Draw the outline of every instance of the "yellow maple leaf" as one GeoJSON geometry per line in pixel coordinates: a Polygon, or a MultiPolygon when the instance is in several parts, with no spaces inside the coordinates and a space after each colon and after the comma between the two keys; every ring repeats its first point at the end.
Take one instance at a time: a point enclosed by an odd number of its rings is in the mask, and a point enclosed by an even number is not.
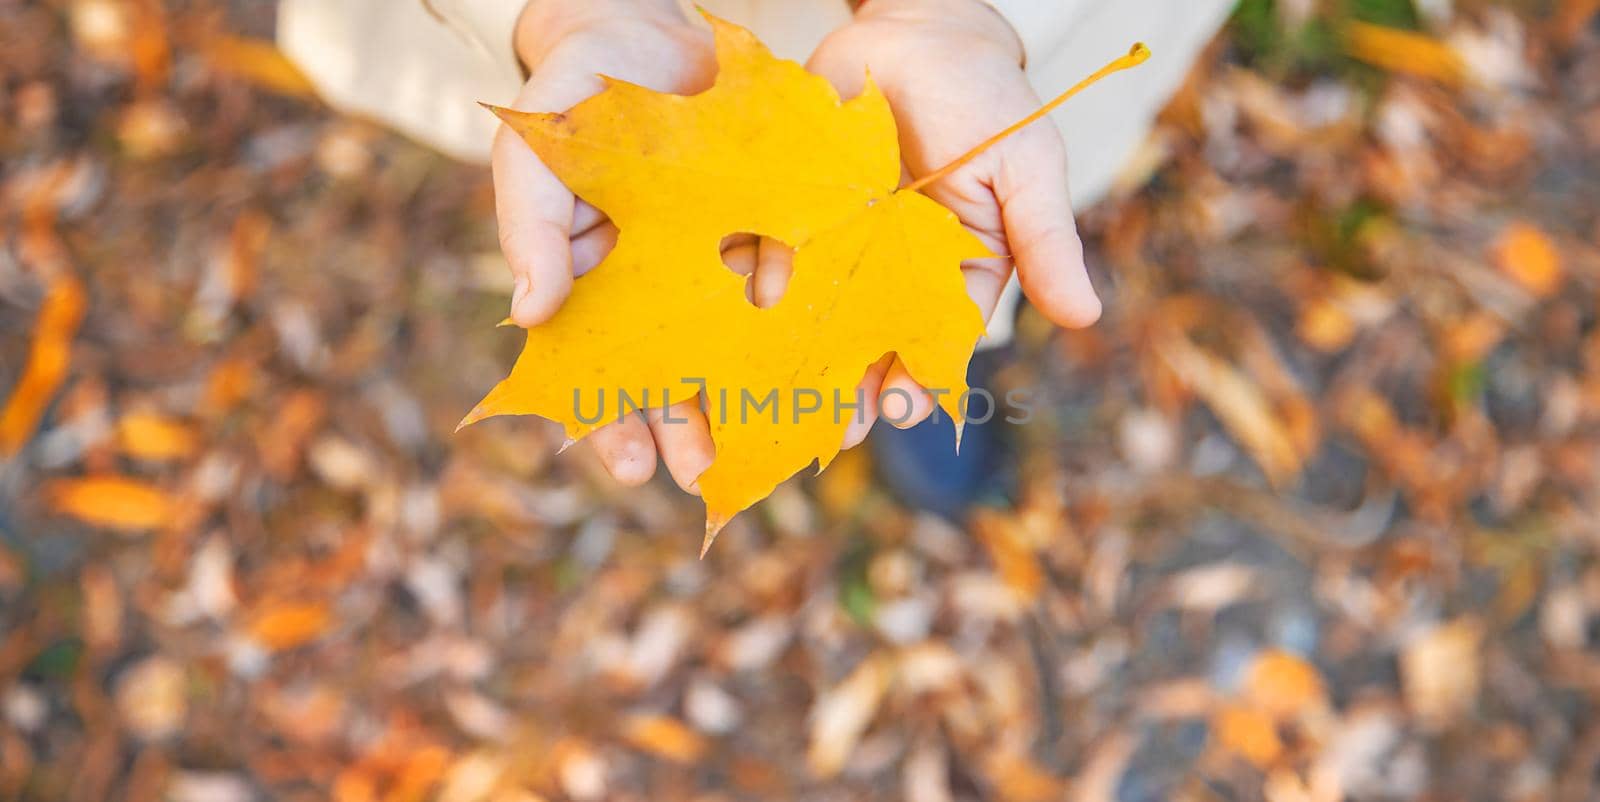
{"type": "MultiPolygon", "coordinates": [[[[938,404],[959,423],[968,360],[985,327],[979,310],[965,290],[960,263],[993,255],[946,209],[916,191],[934,176],[903,189],[896,127],[888,102],[870,80],[861,95],[844,102],[826,80],[774,56],[747,30],[707,15],[714,31],[719,72],[712,88],[692,96],[671,95],[606,77],[604,91],[563,113],[530,113],[490,106],[573,192],[605,213],[620,230],[616,246],[601,264],[575,282],[571,295],[551,320],[528,330],[526,344],[512,371],[463,419],[462,426],[500,414],[534,414],[561,422],[574,441],[617,418],[630,404],[656,409],[703,394],[716,457],[697,483],[707,506],[707,547],[720,526],[815,460],[822,470],[838,453],[866,367],[894,352],[921,385],[946,390],[938,404]],[[744,279],[723,266],[719,244],[733,233],[753,233],[781,240],[795,250],[793,276],[782,298],[768,309],[747,302],[744,279]]],[[[1141,45],[1124,66],[1144,60],[1141,45]]]]}

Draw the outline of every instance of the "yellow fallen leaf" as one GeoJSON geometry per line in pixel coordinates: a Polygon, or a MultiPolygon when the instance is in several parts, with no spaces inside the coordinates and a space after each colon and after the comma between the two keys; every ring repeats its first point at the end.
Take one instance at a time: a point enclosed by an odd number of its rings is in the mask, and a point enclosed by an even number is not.
{"type": "MultiPolygon", "coordinates": [[[[698,483],[708,509],[706,547],[722,525],[813,461],[825,469],[838,453],[867,366],[893,351],[923,386],[950,390],[939,405],[958,421],[967,361],[984,327],[980,312],[965,292],[960,263],[992,255],[950,212],[911,187],[898,190],[901,168],[896,127],[888,103],[870,79],[861,95],[843,103],[827,80],[774,57],[749,31],[710,17],[720,70],[712,89],[692,96],[667,95],[609,78],[604,91],[563,113],[539,114],[492,108],[575,193],[607,214],[621,231],[616,246],[603,263],[576,281],[570,296],[551,320],[528,331],[526,344],[511,373],[464,418],[463,425],[500,414],[535,414],[563,423],[569,438],[581,438],[627,409],[621,398],[654,409],[704,393],[716,457],[698,483]],[[769,236],[794,248],[794,273],[784,296],[771,308],[757,308],[746,299],[745,280],[723,266],[719,248],[725,237],[737,232],[769,236]]],[[[1099,74],[1134,65],[1148,53],[1140,47],[1099,74]]]]}
{"type": "Polygon", "coordinates": [[[117,422],[116,433],[119,446],[124,453],[137,459],[159,462],[164,461],[180,460],[193,454],[197,446],[197,439],[192,429],[182,423],[157,414],[145,412],[136,412],[125,415],[117,422]]]}
{"type": "Polygon", "coordinates": [[[1492,247],[1493,258],[1500,271],[1537,297],[1547,297],[1560,287],[1563,276],[1560,255],[1548,236],[1538,227],[1530,223],[1520,221],[1511,223],[1501,233],[1492,247]]]}
{"type": "Polygon", "coordinates": [[[1433,79],[1452,86],[1462,84],[1467,74],[1465,65],[1457,52],[1446,44],[1424,34],[1356,21],[1349,23],[1346,33],[1346,51],[1351,57],[1388,71],[1414,75],[1433,79]]]}
{"type": "Polygon", "coordinates": [[[173,522],[178,515],[178,505],[172,497],[160,489],[136,480],[118,477],[93,477],[55,480],[45,485],[42,492],[50,509],[94,526],[130,533],[138,533],[163,527],[173,522]]]}
{"type": "Polygon", "coordinates": [[[325,632],[332,623],[332,616],[326,604],[317,602],[278,602],[267,605],[254,615],[249,626],[249,635],[268,650],[277,651],[292,649],[310,642],[325,632]]]}
{"type": "Polygon", "coordinates": [[[21,375],[0,413],[0,457],[12,456],[25,444],[36,428],[44,411],[64,378],[70,363],[71,342],[83,317],[86,302],[82,286],[75,278],[63,273],[51,283],[39,312],[27,361],[21,375]]]}
{"type": "Polygon", "coordinates": [[[669,716],[655,715],[635,715],[624,722],[621,734],[625,740],[640,750],[675,763],[692,764],[702,757],[708,747],[705,739],[680,721],[669,716]]]}

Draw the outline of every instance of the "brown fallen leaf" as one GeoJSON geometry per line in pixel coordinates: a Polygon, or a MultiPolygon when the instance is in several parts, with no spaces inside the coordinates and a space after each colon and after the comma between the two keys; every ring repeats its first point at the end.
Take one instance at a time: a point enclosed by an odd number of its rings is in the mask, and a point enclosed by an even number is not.
{"type": "Polygon", "coordinates": [[[843,767],[878,710],[893,675],[893,662],[887,655],[879,654],[868,657],[840,683],[824,692],[817,698],[811,713],[810,745],[807,754],[807,762],[813,774],[820,778],[828,778],[837,774],[843,767]]]}
{"type": "Polygon", "coordinates": [[[1184,386],[1204,400],[1225,426],[1255,460],[1269,480],[1276,484],[1286,483],[1299,473],[1302,462],[1295,435],[1275,410],[1261,387],[1239,370],[1194,344],[1185,336],[1164,337],[1157,347],[1159,353],[1184,386]]]}

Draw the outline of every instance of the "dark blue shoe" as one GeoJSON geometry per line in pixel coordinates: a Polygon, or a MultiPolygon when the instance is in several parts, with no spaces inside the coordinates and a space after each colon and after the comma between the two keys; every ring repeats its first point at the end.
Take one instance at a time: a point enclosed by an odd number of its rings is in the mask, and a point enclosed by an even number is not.
{"type": "MultiPolygon", "coordinates": [[[[878,479],[905,505],[961,523],[970,507],[979,502],[1003,502],[1010,496],[1014,468],[1003,433],[1006,413],[1002,407],[984,421],[970,420],[963,429],[959,454],[956,450],[956,432],[952,419],[940,409],[917,426],[902,430],[880,420],[868,438],[878,479]]],[[[999,363],[1005,358],[1002,351],[976,353],[969,366],[967,381],[972,388],[982,388],[997,397],[1004,396],[992,386],[991,380],[999,363]]],[[[979,397],[972,399],[969,416],[983,418],[985,401],[979,397]]]]}

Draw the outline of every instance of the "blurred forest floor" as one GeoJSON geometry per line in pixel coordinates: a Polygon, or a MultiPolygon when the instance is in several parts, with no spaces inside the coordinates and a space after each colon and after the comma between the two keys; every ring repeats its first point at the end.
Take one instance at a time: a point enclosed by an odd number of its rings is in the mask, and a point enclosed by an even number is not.
{"type": "Polygon", "coordinates": [[[1595,1],[1248,0],[1205,57],[1131,170],[1129,187],[1083,220],[1109,315],[1091,331],[1062,334],[1025,315],[1021,357],[1004,380],[1046,388],[1048,414],[1022,428],[1019,500],[957,527],[901,509],[878,488],[859,449],[817,479],[797,479],[734,523],[700,562],[701,506],[660,480],[639,491],[617,491],[582,448],[556,457],[560,434],[536,420],[501,420],[452,435],[456,422],[511,363],[519,338],[495,327],[510,289],[495,243],[489,178],[320,104],[270,47],[272,4],[98,0],[0,0],[0,800],[216,801],[849,800],[1594,800],[1600,779],[1600,42],[1595,1]]]}

